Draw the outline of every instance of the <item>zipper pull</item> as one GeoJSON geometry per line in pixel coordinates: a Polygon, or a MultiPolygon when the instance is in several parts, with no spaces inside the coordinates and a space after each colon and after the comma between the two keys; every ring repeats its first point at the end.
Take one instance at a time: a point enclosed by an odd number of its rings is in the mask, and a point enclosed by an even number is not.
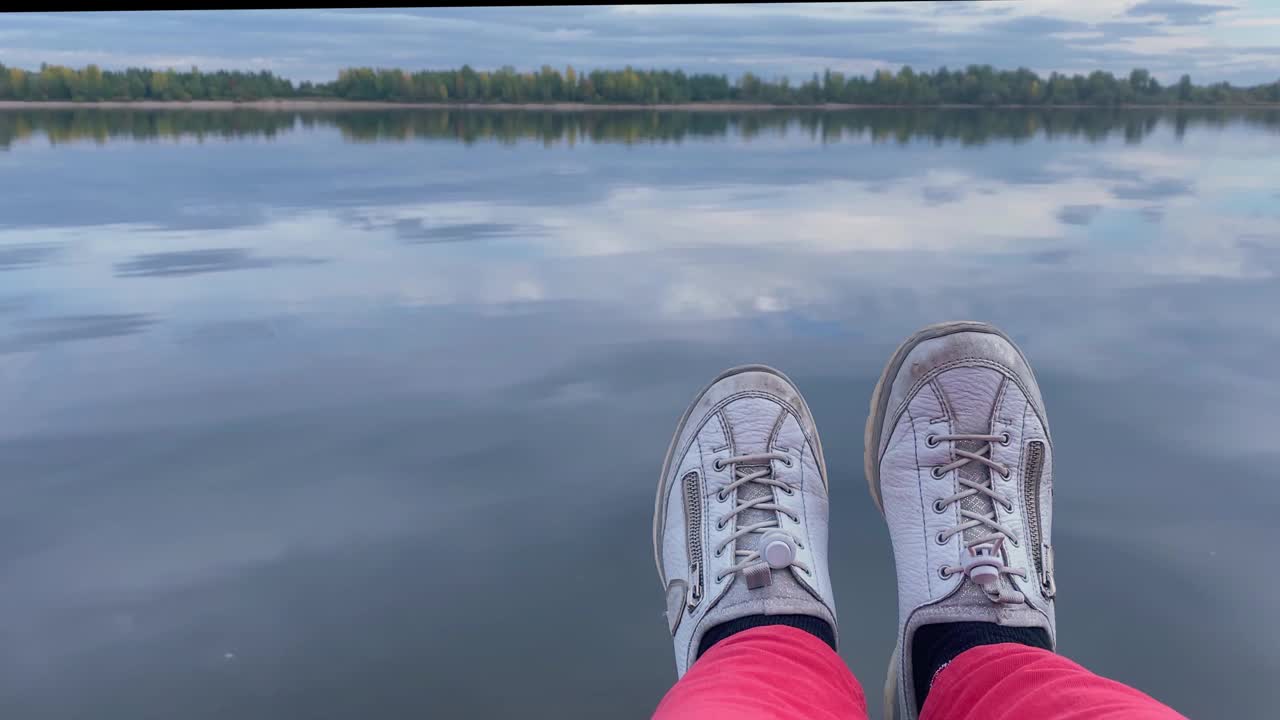
{"type": "Polygon", "coordinates": [[[691,612],[700,602],[703,596],[703,584],[701,563],[695,562],[690,565],[689,574],[690,580],[689,591],[688,608],[691,612]]]}
{"type": "Polygon", "coordinates": [[[1047,544],[1042,544],[1043,570],[1041,576],[1041,587],[1043,596],[1047,599],[1053,599],[1056,594],[1056,585],[1054,579],[1054,569],[1053,550],[1051,546],[1047,544]]]}

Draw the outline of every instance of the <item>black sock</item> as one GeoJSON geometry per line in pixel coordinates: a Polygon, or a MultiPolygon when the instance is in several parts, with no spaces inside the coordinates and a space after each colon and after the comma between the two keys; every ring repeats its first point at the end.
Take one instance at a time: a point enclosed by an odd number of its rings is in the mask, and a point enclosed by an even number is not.
{"type": "Polygon", "coordinates": [[[823,641],[835,651],[836,646],[834,631],[830,624],[821,618],[807,615],[750,615],[723,623],[712,627],[702,637],[697,654],[698,658],[716,643],[736,633],[756,627],[775,625],[793,627],[809,633],[823,641]]]}
{"type": "Polygon", "coordinates": [[[966,650],[983,645],[1006,643],[1016,643],[1051,650],[1048,633],[1043,628],[1011,627],[983,622],[955,622],[940,624],[924,625],[916,630],[912,640],[912,659],[917,712],[921,711],[931,682],[936,672],[944,665],[966,650]]]}

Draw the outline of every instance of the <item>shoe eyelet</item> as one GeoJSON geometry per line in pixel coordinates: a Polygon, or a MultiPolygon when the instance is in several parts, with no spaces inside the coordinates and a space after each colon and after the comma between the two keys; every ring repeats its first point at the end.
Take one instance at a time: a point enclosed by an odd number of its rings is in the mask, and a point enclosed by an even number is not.
{"type": "Polygon", "coordinates": [[[1010,434],[1006,431],[1001,433],[1001,438],[1000,443],[1004,446],[1008,446],[1011,442],[1011,438],[1010,434]]]}
{"type": "Polygon", "coordinates": [[[794,496],[794,489],[790,487],[781,488],[783,493],[788,496],[794,496]]]}
{"type": "Polygon", "coordinates": [[[1011,469],[1006,465],[1000,473],[1001,477],[1005,479],[1009,479],[1011,475],[1011,469]]]}
{"type": "Polygon", "coordinates": [[[793,461],[789,457],[785,457],[781,461],[785,467],[789,468],[793,467],[793,461]]]}
{"type": "Polygon", "coordinates": [[[940,566],[938,570],[938,574],[940,578],[944,580],[948,580],[952,577],[953,573],[949,572],[946,566],[940,566]]]}
{"type": "Polygon", "coordinates": [[[1002,504],[1006,512],[1012,512],[1014,508],[1014,504],[1011,502],[1004,502],[1002,504]]]}
{"type": "Polygon", "coordinates": [[[716,526],[717,530],[724,530],[727,524],[723,519],[717,521],[716,526]]]}
{"type": "Polygon", "coordinates": [[[936,466],[931,469],[931,474],[934,479],[942,479],[945,474],[942,470],[941,466],[936,466]]]}
{"type": "Polygon", "coordinates": [[[933,503],[933,509],[935,513],[941,514],[946,512],[946,506],[942,504],[942,499],[936,499],[933,503]]]}
{"type": "Polygon", "coordinates": [[[935,534],[935,542],[939,545],[946,545],[950,539],[946,537],[945,538],[942,532],[938,532],[940,533],[935,534]]]}
{"type": "Polygon", "coordinates": [[[926,446],[930,448],[937,447],[938,443],[937,436],[933,434],[926,435],[926,446]]]}
{"type": "Polygon", "coordinates": [[[716,497],[719,502],[726,502],[728,499],[728,495],[722,490],[717,492],[716,497]]]}
{"type": "Polygon", "coordinates": [[[723,556],[724,548],[722,547],[717,549],[714,553],[714,557],[718,558],[723,556]]]}
{"type": "Polygon", "coordinates": [[[715,585],[719,585],[723,584],[724,576],[717,574],[717,575],[715,579],[715,585]]]}
{"type": "Polygon", "coordinates": [[[713,469],[717,471],[721,471],[725,469],[725,465],[718,457],[713,463],[713,469]]]}

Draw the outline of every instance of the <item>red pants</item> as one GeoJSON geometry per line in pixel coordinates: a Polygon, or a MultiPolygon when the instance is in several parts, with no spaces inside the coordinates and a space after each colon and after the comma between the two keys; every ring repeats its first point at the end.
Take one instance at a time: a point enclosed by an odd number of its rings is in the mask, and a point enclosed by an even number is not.
{"type": "MultiPolygon", "coordinates": [[[[655,720],[866,719],[866,700],[859,684],[840,657],[818,638],[799,629],[781,626],[766,626],[740,632],[712,646],[665,696],[654,714],[655,720]]],[[[1181,715],[1137,690],[1098,676],[1071,661],[1044,650],[1013,644],[976,647],[959,655],[938,673],[926,700],[920,720],[1005,720],[1032,718],[1039,720],[1185,720],[1181,715]]]]}

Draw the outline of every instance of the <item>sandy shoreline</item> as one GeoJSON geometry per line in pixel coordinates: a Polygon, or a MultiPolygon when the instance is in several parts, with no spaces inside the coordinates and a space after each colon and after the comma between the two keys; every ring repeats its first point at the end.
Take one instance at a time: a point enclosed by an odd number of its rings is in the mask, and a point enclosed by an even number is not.
{"type": "Polygon", "coordinates": [[[486,104],[476,103],[405,103],[370,101],[320,100],[265,100],[244,102],[224,101],[112,101],[90,102],[55,101],[0,101],[0,110],[47,109],[208,110],[316,111],[388,110],[393,109],[581,112],[588,111],[662,111],[707,112],[811,110],[830,111],[867,109],[933,110],[940,109],[1114,109],[1137,110],[1207,109],[1277,109],[1280,104],[1154,105],[1133,105],[1111,106],[1081,105],[1033,106],[1019,105],[980,106],[970,105],[938,105],[922,106],[838,104],[787,105],[717,103],[659,104],[654,105],[561,103],[486,104]]]}

